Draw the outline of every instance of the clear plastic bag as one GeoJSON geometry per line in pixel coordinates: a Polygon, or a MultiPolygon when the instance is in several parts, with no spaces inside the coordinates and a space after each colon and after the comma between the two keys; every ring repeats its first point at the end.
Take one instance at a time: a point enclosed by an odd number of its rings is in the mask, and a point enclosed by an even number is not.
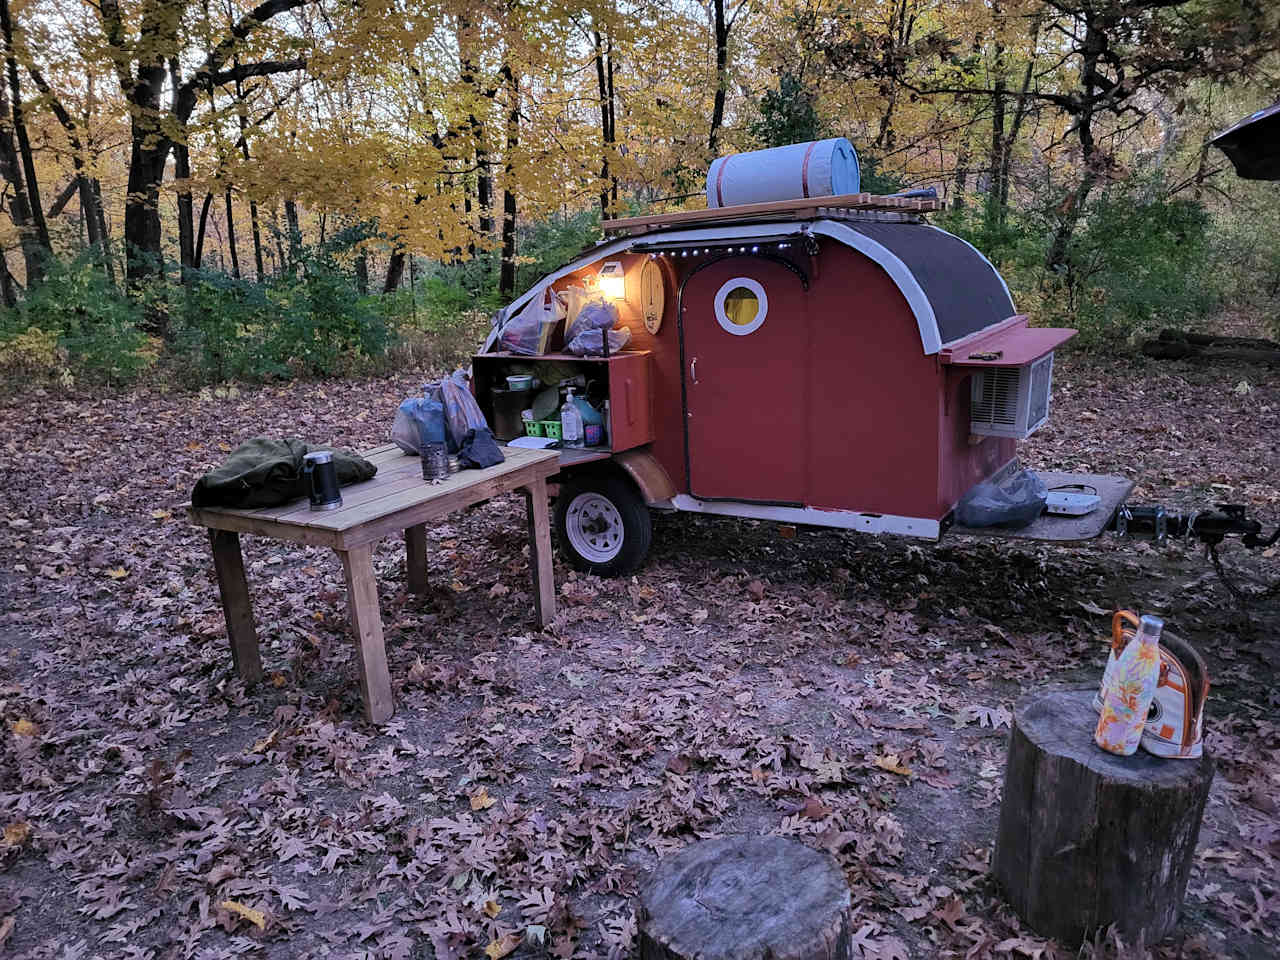
{"type": "Polygon", "coordinates": [[[545,353],[553,333],[566,314],[566,308],[559,297],[549,288],[542,297],[535,298],[518,314],[505,324],[499,336],[499,345],[501,349],[523,356],[537,356],[545,353]]]}
{"type": "Polygon", "coordinates": [[[488,429],[488,424],[475,399],[468,388],[465,371],[457,370],[451,377],[441,382],[440,387],[444,410],[445,440],[450,453],[457,453],[470,430],[482,428],[488,429]]]}
{"type": "Polygon", "coordinates": [[[598,297],[584,303],[573,318],[567,323],[565,335],[566,344],[573,343],[583,332],[599,329],[610,329],[616,325],[619,319],[619,313],[617,305],[598,297]]]}
{"type": "Polygon", "coordinates": [[[433,392],[430,387],[426,386],[422,397],[409,398],[402,402],[397,410],[392,427],[392,440],[406,453],[419,454],[424,430],[429,442],[445,443],[444,408],[437,391],[433,392]]]}
{"type": "MultiPolygon", "coordinates": [[[[603,330],[598,328],[586,330],[580,333],[566,345],[566,352],[578,356],[599,355],[603,353],[603,330]]],[[[608,330],[609,348],[611,354],[620,350],[630,342],[631,334],[629,328],[624,327],[619,330],[608,330]]]]}
{"type": "Polygon", "coordinates": [[[1028,525],[1040,515],[1046,505],[1048,494],[1047,484],[1031,471],[1024,469],[1000,483],[985,482],[974,485],[956,507],[956,522],[962,526],[977,527],[999,526],[1017,528],[1028,525]]]}

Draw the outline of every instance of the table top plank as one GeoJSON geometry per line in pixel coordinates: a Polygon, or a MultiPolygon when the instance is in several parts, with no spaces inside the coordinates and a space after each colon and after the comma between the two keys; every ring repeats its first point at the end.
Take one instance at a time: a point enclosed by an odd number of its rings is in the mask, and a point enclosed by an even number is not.
{"type": "MultiPolygon", "coordinates": [[[[419,458],[401,455],[391,462],[378,465],[378,472],[371,480],[349,485],[340,489],[345,507],[366,502],[386,495],[391,492],[422,484],[419,458]]],[[[312,513],[308,499],[300,499],[281,505],[245,511],[254,516],[275,521],[297,522],[307,524],[312,513]]]]}
{"type": "MultiPolygon", "coordinates": [[[[190,510],[191,521],[204,526],[340,548],[361,543],[403,528],[403,521],[417,523],[517,488],[540,477],[545,478],[559,471],[558,451],[504,448],[505,462],[489,468],[460,471],[437,483],[423,481],[419,457],[404,455],[391,445],[397,454],[379,465],[378,473],[373,479],[342,488],[343,506],[333,511],[311,511],[305,499],[278,507],[258,510],[217,507],[190,510]]],[[[383,447],[371,452],[388,455],[388,447],[383,447]]]]}
{"type": "Polygon", "coordinates": [[[548,470],[540,466],[528,467],[482,478],[475,482],[455,487],[436,497],[412,499],[361,524],[336,532],[340,540],[340,549],[346,549],[392,535],[409,526],[430,523],[467,507],[516,490],[534,482],[540,477],[544,479],[559,470],[554,460],[548,470]]]}
{"type": "Polygon", "coordinates": [[[452,499],[454,493],[484,480],[537,467],[540,463],[544,469],[533,471],[534,475],[551,475],[559,470],[559,459],[556,451],[525,450],[518,448],[506,448],[506,462],[483,470],[462,470],[434,483],[423,481],[419,472],[416,485],[408,489],[391,492],[388,496],[317,515],[317,521],[312,525],[327,529],[346,530],[386,514],[412,506],[420,501],[452,499]],[[529,457],[530,452],[538,456],[529,457]]]}
{"type": "Polygon", "coordinates": [[[363,457],[376,465],[391,461],[405,454],[396,444],[392,443],[362,453],[363,457]]]}

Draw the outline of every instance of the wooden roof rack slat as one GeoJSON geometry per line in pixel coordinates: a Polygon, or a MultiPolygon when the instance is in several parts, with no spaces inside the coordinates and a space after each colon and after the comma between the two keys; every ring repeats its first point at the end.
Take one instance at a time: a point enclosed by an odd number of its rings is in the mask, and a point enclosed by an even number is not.
{"type": "Polygon", "coordinates": [[[731,206],[607,220],[601,226],[606,233],[627,232],[644,232],[669,226],[739,221],[764,218],[803,219],[830,216],[847,216],[854,211],[882,211],[920,213],[944,209],[942,200],[899,197],[860,193],[835,196],[806,198],[731,206]]]}

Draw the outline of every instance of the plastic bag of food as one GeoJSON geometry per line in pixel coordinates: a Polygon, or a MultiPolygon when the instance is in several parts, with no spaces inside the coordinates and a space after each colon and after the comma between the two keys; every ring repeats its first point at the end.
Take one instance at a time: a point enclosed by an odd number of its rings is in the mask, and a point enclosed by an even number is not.
{"type": "Polygon", "coordinates": [[[1044,509],[1048,494],[1047,484],[1031,471],[1024,469],[999,483],[985,482],[974,485],[956,507],[956,520],[961,526],[976,527],[999,526],[1013,528],[1024,527],[1036,519],[1044,509]]]}
{"type": "MultiPolygon", "coordinates": [[[[603,354],[603,330],[598,328],[587,330],[578,334],[575,338],[566,345],[566,352],[580,356],[594,356],[603,354]]],[[[620,329],[608,331],[609,343],[609,349],[611,354],[623,348],[631,340],[631,333],[628,328],[624,327],[620,329]]]]}
{"type": "Polygon", "coordinates": [[[469,431],[473,429],[488,428],[487,422],[467,384],[467,378],[464,370],[457,370],[451,377],[442,381],[440,385],[444,411],[445,439],[449,452],[456,454],[461,447],[469,431]]]}
{"type": "Polygon", "coordinates": [[[518,314],[505,324],[499,336],[499,348],[523,356],[533,356],[545,353],[553,333],[566,314],[565,304],[549,287],[542,297],[536,297],[518,314]]]}
{"type": "Polygon", "coordinates": [[[573,342],[580,335],[586,331],[600,329],[610,329],[616,325],[619,319],[619,313],[616,305],[602,298],[597,297],[583,304],[575,317],[566,324],[565,340],[566,344],[573,342]]]}
{"type": "Polygon", "coordinates": [[[427,385],[424,389],[424,396],[407,399],[401,403],[394,417],[392,429],[392,441],[406,453],[420,454],[421,439],[424,430],[429,442],[445,443],[445,429],[443,404],[436,390],[427,385]]]}
{"type": "Polygon", "coordinates": [[[578,315],[582,307],[592,299],[592,295],[583,286],[574,285],[565,288],[559,293],[566,306],[566,331],[575,324],[578,315]]]}

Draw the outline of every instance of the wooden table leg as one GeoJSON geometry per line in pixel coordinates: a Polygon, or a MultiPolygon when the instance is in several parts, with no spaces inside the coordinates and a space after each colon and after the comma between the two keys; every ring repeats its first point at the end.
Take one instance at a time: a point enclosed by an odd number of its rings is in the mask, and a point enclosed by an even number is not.
{"type": "Polygon", "coordinates": [[[394,708],[372,561],[372,545],[367,545],[337,551],[342,561],[348,593],[348,611],[357,640],[362,695],[367,718],[374,723],[380,723],[392,717],[394,708]]]}
{"type": "Polygon", "coordinates": [[[421,595],[427,593],[427,548],[425,523],[405,528],[404,535],[406,550],[406,568],[409,592],[421,595]]]}
{"type": "Polygon", "coordinates": [[[226,626],[231,646],[233,662],[241,679],[249,686],[262,678],[263,674],[256,631],[238,534],[234,532],[210,529],[209,534],[226,626]]]}
{"type": "Polygon", "coordinates": [[[541,478],[524,489],[527,510],[532,578],[535,609],[539,625],[545,629],[556,617],[555,592],[547,492],[545,479],[541,478]]]}

